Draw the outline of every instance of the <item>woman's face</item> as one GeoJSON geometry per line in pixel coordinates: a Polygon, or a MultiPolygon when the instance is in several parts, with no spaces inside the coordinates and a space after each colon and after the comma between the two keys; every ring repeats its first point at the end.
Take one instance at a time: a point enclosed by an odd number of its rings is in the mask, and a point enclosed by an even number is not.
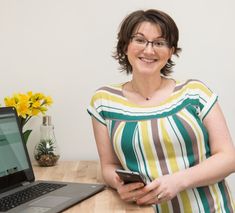
{"type": "Polygon", "coordinates": [[[149,75],[150,74],[154,74],[158,72],[160,75],[160,70],[165,66],[168,60],[171,56],[173,52],[173,48],[169,48],[165,39],[161,37],[161,30],[159,26],[155,24],[148,22],[142,22],[137,28],[132,36],[132,38],[127,48],[127,52],[126,53],[130,64],[131,64],[133,73],[140,73],[149,75]]]}

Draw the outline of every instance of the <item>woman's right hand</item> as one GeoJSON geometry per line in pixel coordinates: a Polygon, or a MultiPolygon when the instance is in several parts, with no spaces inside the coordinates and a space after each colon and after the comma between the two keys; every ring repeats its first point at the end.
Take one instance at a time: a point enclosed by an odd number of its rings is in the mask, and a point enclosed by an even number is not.
{"type": "Polygon", "coordinates": [[[117,187],[116,186],[117,191],[120,196],[120,197],[123,201],[130,202],[135,202],[138,198],[142,197],[145,192],[144,193],[142,189],[144,186],[144,184],[139,182],[134,183],[124,184],[124,183],[117,175],[116,179],[117,187]]]}

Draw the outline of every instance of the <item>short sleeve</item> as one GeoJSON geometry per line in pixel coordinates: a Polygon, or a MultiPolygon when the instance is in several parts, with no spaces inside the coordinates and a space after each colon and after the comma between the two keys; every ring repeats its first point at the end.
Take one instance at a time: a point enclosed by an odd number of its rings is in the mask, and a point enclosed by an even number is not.
{"type": "Polygon", "coordinates": [[[196,81],[197,89],[199,104],[199,117],[203,120],[212,108],[216,102],[218,98],[217,94],[216,94],[210,89],[204,83],[200,81],[196,81]]]}
{"type": "Polygon", "coordinates": [[[93,95],[91,99],[90,104],[87,109],[87,112],[92,116],[95,118],[101,123],[105,125],[106,125],[106,122],[104,117],[102,113],[102,96],[99,91],[100,90],[97,90],[94,95],[93,95]]]}

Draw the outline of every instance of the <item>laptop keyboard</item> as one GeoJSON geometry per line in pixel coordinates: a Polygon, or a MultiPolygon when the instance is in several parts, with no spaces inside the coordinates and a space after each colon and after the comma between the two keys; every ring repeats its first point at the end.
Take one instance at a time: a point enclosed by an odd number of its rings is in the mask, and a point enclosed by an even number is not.
{"type": "Polygon", "coordinates": [[[4,197],[0,199],[0,211],[4,212],[18,206],[19,205],[25,203],[38,197],[46,194],[50,192],[60,188],[67,185],[65,184],[45,183],[39,183],[35,185],[34,185],[23,190],[4,197]]]}

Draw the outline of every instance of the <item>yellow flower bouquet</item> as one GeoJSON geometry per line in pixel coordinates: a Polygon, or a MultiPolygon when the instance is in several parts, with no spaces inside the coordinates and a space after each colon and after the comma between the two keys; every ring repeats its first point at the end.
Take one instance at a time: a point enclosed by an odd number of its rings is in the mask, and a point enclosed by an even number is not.
{"type": "Polygon", "coordinates": [[[24,127],[27,122],[34,116],[35,116],[41,113],[41,114],[45,114],[45,113],[48,109],[48,108],[53,102],[51,97],[50,96],[46,96],[42,93],[34,93],[30,91],[25,94],[19,93],[14,95],[10,97],[5,97],[4,100],[6,106],[12,106],[16,108],[19,119],[21,130],[23,133],[23,135],[25,143],[27,143],[28,139],[29,136],[32,131],[33,130],[28,130],[24,131],[24,127]]]}

